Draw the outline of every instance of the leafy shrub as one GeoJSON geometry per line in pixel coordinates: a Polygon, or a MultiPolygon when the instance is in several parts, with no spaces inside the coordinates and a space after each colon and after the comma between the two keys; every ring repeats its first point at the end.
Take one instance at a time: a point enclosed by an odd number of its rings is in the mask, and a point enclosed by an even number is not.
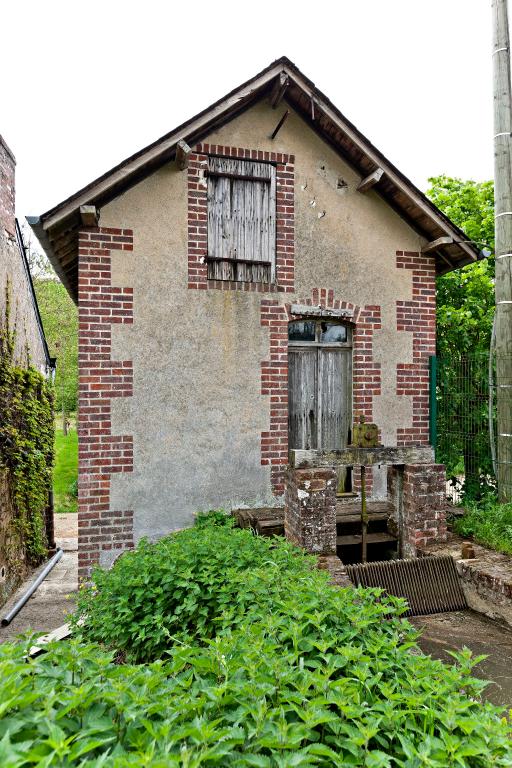
{"type": "Polygon", "coordinates": [[[370,768],[492,768],[511,766],[510,728],[491,705],[478,703],[478,693],[483,685],[467,676],[471,664],[465,655],[460,668],[409,653],[410,627],[404,627],[405,646],[397,630],[378,632],[383,607],[361,595],[351,606],[343,593],[331,590],[339,607],[337,622],[315,602],[295,605],[296,620],[277,615],[246,624],[203,645],[174,645],[167,660],[145,665],[112,665],[111,656],[95,647],[72,643],[56,645],[46,654],[26,663],[23,646],[0,645],[0,764],[8,768],[35,766],[98,768],[201,766],[280,768],[311,766],[366,766],[370,768]]]}
{"type": "Polygon", "coordinates": [[[80,590],[77,616],[87,616],[86,625],[79,630],[86,641],[96,641],[123,653],[130,661],[147,662],[161,658],[173,642],[183,637],[210,638],[223,629],[236,626],[246,616],[260,617],[273,608],[276,601],[293,586],[305,581],[315,590],[324,586],[326,577],[314,568],[315,560],[284,540],[276,540],[272,543],[245,530],[233,529],[229,519],[222,512],[222,518],[217,514],[199,517],[198,527],[182,531],[152,544],[143,540],[135,551],[125,553],[109,571],[95,570],[91,587],[80,590]]]}
{"type": "Polygon", "coordinates": [[[74,498],[78,498],[78,481],[76,478],[69,486],[68,493],[74,498]]]}
{"type": "Polygon", "coordinates": [[[312,567],[312,560],[284,541],[262,539],[232,528],[215,514],[197,527],[151,545],[146,542],[121,558],[110,572],[95,571],[95,588],[83,591],[79,603],[88,616],[82,633],[112,647],[110,652],[75,641],[50,647],[49,652],[27,663],[23,646],[0,645],[0,765],[8,767],[43,766],[93,768],[158,767],[289,768],[296,766],[391,768],[495,768],[512,765],[511,728],[492,705],[480,703],[480,694],[485,684],[471,677],[473,662],[468,651],[459,655],[458,664],[450,667],[421,654],[415,643],[417,632],[399,616],[405,608],[402,599],[384,597],[381,590],[332,589],[325,574],[312,567]],[[120,650],[133,660],[156,659],[147,664],[112,664],[112,657],[120,650]]]}
{"type": "Polygon", "coordinates": [[[471,536],[479,543],[507,554],[512,554],[512,504],[500,504],[490,495],[478,502],[466,502],[464,516],[455,519],[453,525],[454,531],[464,537],[471,536]]]}

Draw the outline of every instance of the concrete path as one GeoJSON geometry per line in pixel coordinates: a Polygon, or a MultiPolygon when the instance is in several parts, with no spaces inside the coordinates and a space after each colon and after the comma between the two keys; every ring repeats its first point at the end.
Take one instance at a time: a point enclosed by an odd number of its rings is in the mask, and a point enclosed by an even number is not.
{"type": "MultiPolygon", "coordinates": [[[[49,632],[66,622],[66,615],[74,609],[74,594],[77,590],[78,579],[77,528],[77,513],[55,514],[55,534],[57,546],[64,550],[64,555],[8,627],[0,627],[0,643],[9,640],[26,631],[49,632]]],[[[23,594],[43,568],[45,564],[34,571],[0,611],[2,618],[23,594]]]]}

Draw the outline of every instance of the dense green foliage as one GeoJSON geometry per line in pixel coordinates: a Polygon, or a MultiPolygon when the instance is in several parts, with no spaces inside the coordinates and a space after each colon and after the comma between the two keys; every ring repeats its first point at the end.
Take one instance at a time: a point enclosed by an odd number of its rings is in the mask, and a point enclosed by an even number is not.
{"type": "MultiPolygon", "coordinates": [[[[264,539],[201,519],[199,526],[123,555],[107,574],[96,570],[93,586],[82,591],[79,609],[88,611],[82,638],[101,640],[111,651],[75,642],[54,647],[48,653],[27,663],[22,647],[0,646],[0,763],[11,768],[33,765],[120,768],[126,766],[221,766],[275,768],[298,766],[365,766],[369,768],[487,768],[512,764],[511,728],[494,707],[479,700],[483,683],[471,677],[472,660],[465,651],[451,668],[420,653],[415,643],[417,632],[399,616],[405,607],[400,599],[385,597],[380,590],[342,590],[329,587],[327,575],[313,567],[314,560],[284,541],[264,539]],[[123,658],[141,663],[111,664],[123,658]]],[[[217,514],[212,522],[225,521],[217,514]]]]}
{"type": "Polygon", "coordinates": [[[77,512],[77,505],[76,491],[78,468],[78,439],[76,430],[71,428],[66,436],[61,429],[57,428],[55,432],[55,464],[53,476],[54,502],[54,509],[56,513],[77,512]]]}
{"type": "MultiPolygon", "coordinates": [[[[445,464],[449,475],[465,477],[462,496],[464,500],[478,498],[487,492],[493,473],[489,441],[487,396],[488,386],[488,359],[494,310],[494,256],[485,259],[437,278],[437,352],[439,357],[438,402],[438,431],[437,460],[445,464]]],[[[442,176],[429,179],[431,186],[427,193],[436,205],[481,249],[494,250],[494,202],[492,181],[480,183],[442,176]]]]}
{"type": "MultiPolygon", "coordinates": [[[[53,423],[53,393],[51,387],[40,373],[29,365],[25,368],[19,367],[14,360],[14,354],[16,330],[10,327],[9,307],[10,307],[9,285],[6,294],[6,312],[0,326],[0,468],[7,469],[12,501],[15,510],[14,529],[10,530],[10,535],[18,539],[20,551],[24,551],[29,562],[36,563],[46,554],[46,536],[44,518],[52,477],[54,428],[53,423]]],[[[17,549],[12,540],[10,549],[17,549]]]]}
{"type": "Polygon", "coordinates": [[[464,516],[456,519],[453,524],[455,532],[465,537],[471,536],[479,543],[501,552],[512,555],[512,504],[499,504],[493,495],[490,494],[476,502],[466,501],[464,516]]]}
{"type": "MultiPolygon", "coordinates": [[[[448,356],[481,351],[488,352],[494,311],[494,256],[448,273],[437,280],[437,339],[438,353],[442,356],[448,356]]],[[[428,197],[481,249],[487,248],[494,253],[494,198],[493,185],[491,181],[481,183],[442,176],[429,178],[430,187],[427,192],[428,197]]]]}
{"type": "Polygon", "coordinates": [[[57,365],[55,381],[55,404],[56,410],[62,410],[63,406],[66,412],[75,411],[77,406],[78,372],[78,318],[77,309],[62,283],[56,279],[35,279],[34,284],[50,354],[57,358],[57,365]]]}

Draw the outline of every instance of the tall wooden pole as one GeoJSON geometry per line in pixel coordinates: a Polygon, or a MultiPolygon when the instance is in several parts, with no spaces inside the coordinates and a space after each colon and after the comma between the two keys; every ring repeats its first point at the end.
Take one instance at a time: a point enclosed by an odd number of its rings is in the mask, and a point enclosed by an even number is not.
{"type": "Polygon", "coordinates": [[[494,131],[495,207],[495,234],[496,278],[495,282],[496,318],[497,425],[498,437],[497,477],[499,498],[503,501],[512,501],[512,189],[511,144],[512,116],[511,105],[510,53],[507,0],[492,0],[493,24],[494,131]]]}

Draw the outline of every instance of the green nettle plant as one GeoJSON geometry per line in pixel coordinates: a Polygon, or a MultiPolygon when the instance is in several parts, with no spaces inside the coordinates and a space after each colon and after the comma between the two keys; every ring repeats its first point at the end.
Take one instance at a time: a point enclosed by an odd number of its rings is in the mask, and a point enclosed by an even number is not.
{"type": "Polygon", "coordinates": [[[276,768],[323,766],[381,768],[492,768],[512,765],[511,728],[495,707],[480,700],[485,684],[470,676],[475,660],[465,651],[457,655],[453,667],[420,654],[413,626],[400,618],[406,606],[402,600],[384,596],[381,590],[334,589],[312,559],[282,539],[261,539],[248,531],[232,529],[229,520],[218,514],[200,518],[199,525],[151,545],[144,541],[135,551],[123,555],[109,572],[95,571],[92,585],[82,590],[75,622],[84,617],[81,637],[65,644],[55,644],[41,657],[26,660],[31,638],[19,645],[0,645],[0,765],[12,768],[35,766],[98,768],[201,766],[276,768]]]}
{"type": "Polygon", "coordinates": [[[53,415],[53,393],[51,387],[41,374],[28,364],[26,368],[17,367],[14,358],[16,330],[10,328],[10,292],[7,284],[6,295],[6,311],[0,327],[0,469],[7,470],[12,500],[15,510],[14,529],[9,532],[20,541],[30,564],[37,564],[46,553],[46,537],[44,519],[52,477],[54,432],[53,415]]]}

